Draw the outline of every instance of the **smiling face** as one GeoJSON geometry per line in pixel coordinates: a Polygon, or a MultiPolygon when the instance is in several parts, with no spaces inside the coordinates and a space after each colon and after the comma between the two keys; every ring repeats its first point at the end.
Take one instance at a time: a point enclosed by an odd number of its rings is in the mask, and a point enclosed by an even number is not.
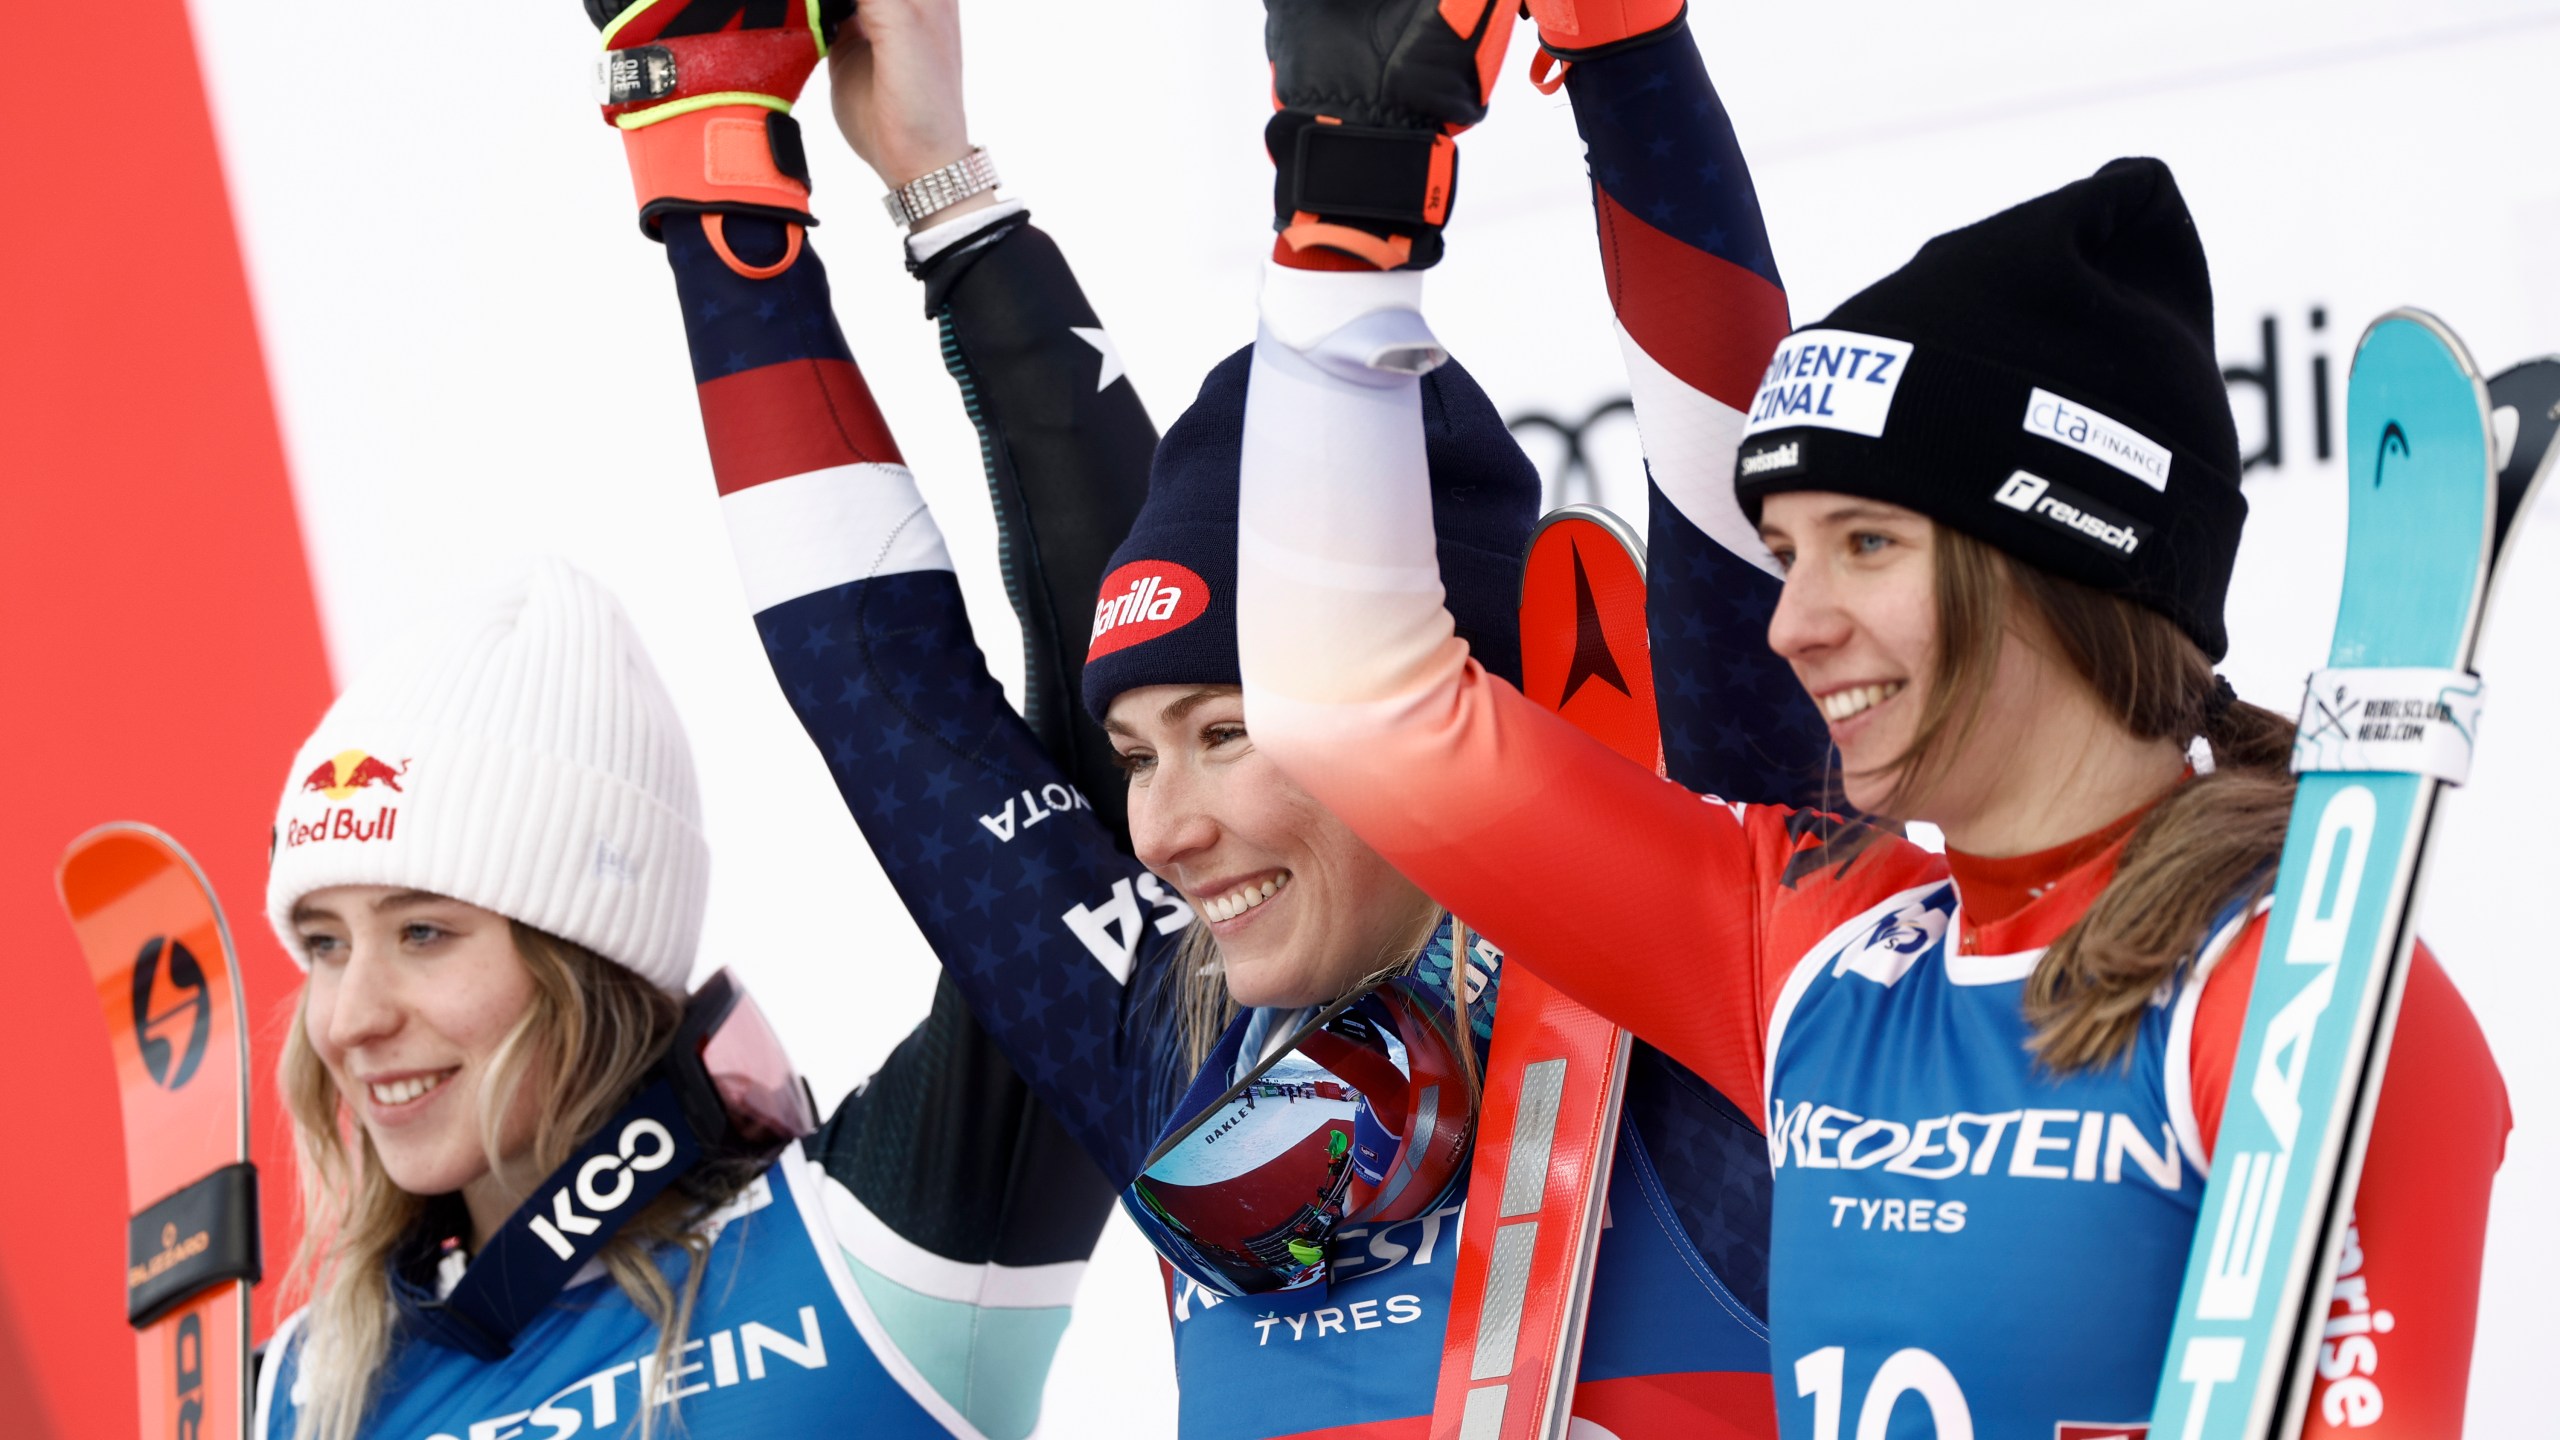
{"type": "Polygon", "coordinates": [[[1950,696],[1947,707],[1932,704],[1940,663],[1939,566],[1948,560],[1935,523],[1917,512],[1882,502],[1823,492],[1792,492],[1766,499],[1760,531],[1787,576],[1768,636],[1823,714],[1836,747],[1846,799],[1862,811],[1940,824],[1955,845],[1960,834],[1978,835],[1990,854],[2017,815],[2033,810],[2105,728],[2087,687],[2051,654],[2031,618],[2009,602],[1999,576],[1982,576],[1977,588],[1993,596],[1982,625],[1993,652],[1983,657],[1989,679],[1979,695],[1950,696]],[[1942,725],[1962,735],[1961,746],[1923,778],[1917,796],[1904,792],[1914,748],[1937,708],[1950,711],[1942,725]]]}
{"type": "MultiPolygon", "coordinates": [[[[499,1190],[479,1125],[494,1056],[533,1004],[537,990],[505,917],[446,897],[382,886],[339,886],[311,892],[294,908],[293,923],[311,967],[301,1014],[310,1045],[365,1132],[393,1184],[416,1196],[462,1192],[481,1231],[484,1210],[502,1219],[514,1206],[499,1190]]],[[[529,1148],[536,1121],[537,1085],[525,1084],[500,1129],[500,1154],[511,1161],[529,1148]]]]}
{"type": "Polygon", "coordinates": [[[1310,1005],[1330,1001],[1416,944],[1437,910],[1428,898],[1254,748],[1245,727],[1241,693],[1235,687],[1158,685],[1130,689],[1113,700],[1105,725],[1129,775],[1129,819],[1138,859],[1181,893],[1216,938],[1232,998],[1246,1006],[1310,1005]]]}

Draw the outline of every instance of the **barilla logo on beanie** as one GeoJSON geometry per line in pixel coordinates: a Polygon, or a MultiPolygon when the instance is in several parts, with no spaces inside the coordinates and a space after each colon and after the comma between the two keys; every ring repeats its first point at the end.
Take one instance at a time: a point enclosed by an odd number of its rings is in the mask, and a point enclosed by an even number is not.
{"type": "Polygon", "coordinates": [[[348,802],[364,791],[372,804],[371,814],[363,813],[358,804],[328,803],[309,819],[290,813],[285,814],[274,841],[279,848],[292,849],[315,843],[339,841],[359,844],[393,839],[400,813],[393,795],[406,793],[400,780],[408,774],[411,762],[405,758],[395,765],[360,749],[349,749],[322,761],[302,779],[296,795],[318,793],[328,802],[348,802]]]}
{"type": "Polygon", "coordinates": [[[1751,402],[1744,436],[1786,427],[1813,426],[1881,438],[1894,397],[1907,370],[1913,347],[1907,342],[1845,330],[1811,329],[1791,334],[1777,349],[1751,402]]]}
{"type": "Polygon", "coordinates": [[[1207,610],[1210,600],[1209,586],[1195,571],[1170,561],[1149,559],[1130,562],[1114,570],[1102,583],[1089,646],[1087,661],[1166,635],[1196,620],[1207,610]]]}

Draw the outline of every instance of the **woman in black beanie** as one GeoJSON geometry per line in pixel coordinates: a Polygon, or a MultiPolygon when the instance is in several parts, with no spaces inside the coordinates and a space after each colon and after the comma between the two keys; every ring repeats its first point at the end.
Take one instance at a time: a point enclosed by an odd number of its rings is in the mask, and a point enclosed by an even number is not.
{"type": "MultiPolygon", "coordinates": [[[[1394,277],[1341,273],[1264,291],[1267,363],[1298,378],[1293,430],[1359,425],[1373,461],[1309,468],[1280,429],[1248,425],[1239,624],[1258,744],[1403,871],[1569,992],[1666,1050],[1763,1123],[1775,1176],[1770,1323],[1781,1430],[1790,1437],[2118,1434],[2146,1424],[2210,1161],[2291,798],[2289,723],[2235,698],[2213,671],[2243,514],[2236,441],[2212,348],[2210,281],[2193,224],[2166,166],[2130,159],[1924,246],[1910,263],[1779,345],[1739,435],[1734,494],[1786,579],[1769,637],[1831,729],[1841,813],[1698,801],[1592,743],[1466,659],[1428,592],[1387,582],[1427,548],[1389,394],[1397,382],[1304,316],[1361,314],[1359,325],[1428,335],[1394,277]],[[1938,825],[1943,858],[1860,816],[1938,825]]],[[[2489,1188],[2509,1124],[2502,1083],[2477,1026],[2435,960],[2418,952],[2311,1395],[2311,1432],[2459,1433],[2489,1188]]]]}

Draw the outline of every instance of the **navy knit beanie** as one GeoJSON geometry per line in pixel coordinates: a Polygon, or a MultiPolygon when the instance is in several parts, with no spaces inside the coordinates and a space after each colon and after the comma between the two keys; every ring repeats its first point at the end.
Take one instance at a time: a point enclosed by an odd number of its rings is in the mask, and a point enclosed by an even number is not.
{"type": "MultiPolygon", "coordinates": [[[[1098,722],[1122,691],[1154,684],[1241,684],[1234,604],[1240,464],[1251,346],[1228,356],[1209,372],[1194,403],[1162,436],[1152,466],[1148,494],[1101,587],[1082,681],[1086,707],[1098,722]]],[[[1421,378],[1420,391],[1441,578],[1457,632],[1488,671],[1517,684],[1521,675],[1515,606],[1525,550],[1542,502],[1540,476],[1481,389],[1453,360],[1421,378]]]]}
{"type": "Polygon", "coordinates": [[[2087,178],[1927,242],[1909,262],[1782,343],[1755,398],[1737,463],[1736,494],[1754,520],[1766,495],[1787,490],[1839,492],[1906,506],[2052,573],[2131,599],[2170,617],[2214,660],[2227,649],[2223,607],[2246,511],[2234,421],[2214,347],[2211,284],[2198,232],[2169,169],[2157,159],[2118,159],[2087,178]]]}

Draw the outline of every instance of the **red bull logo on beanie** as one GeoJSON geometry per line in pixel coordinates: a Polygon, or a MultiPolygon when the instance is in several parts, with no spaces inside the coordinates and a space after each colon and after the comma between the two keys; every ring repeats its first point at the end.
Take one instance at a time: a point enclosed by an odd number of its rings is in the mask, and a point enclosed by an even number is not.
{"type": "MultiPolygon", "coordinates": [[[[392,839],[397,827],[399,808],[385,794],[369,816],[354,805],[331,805],[310,821],[288,815],[276,837],[279,848],[289,849],[323,841],[367,842],[392,839]]],[[[318,793],[332,801],[344,801],[377,786],[394,794],[406,794],[400,780],[409,773],[410,761],[405,759],[395,766],[363,750],[347,750],[319,764],[302,780],[301,793],[318,793]]]]}
{"type": "Polygon", "coordinates": [[[1208,584],[1195,572],[1171,561],[1142,560],[1123,565],[1105,578],[1097,606],[1088,654],[1088,661],[1170,633],[1198,618],[1208,607],[1210,595],[1208,584]]]}
{"type": "Polygon", "coordinates": [[[315,768],[304,780],[302,788],[305,792],[321,792],[333,800],[344,800],[359,790],[378,784],[386,785],[395,792],[403,790],[398,780],[408,769],[409,761],[403,760],[397,769],[362,750],[349,750],[340,753],[315,768]]]}

